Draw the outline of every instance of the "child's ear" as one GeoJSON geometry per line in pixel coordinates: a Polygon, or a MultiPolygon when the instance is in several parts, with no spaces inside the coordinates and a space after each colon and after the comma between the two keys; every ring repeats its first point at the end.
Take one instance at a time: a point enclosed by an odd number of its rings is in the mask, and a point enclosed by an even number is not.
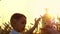
{"type": "Polygon", "coordinates": [[[12,20],[15,22],[18,20],[14,19],[12,20]]]}
{"type": "Polygon", "coordinates": [[[16,25],[16,21],[17,23],[16,19],[13,19],[12,23],[11,23],[13,26],[16,25]]]}

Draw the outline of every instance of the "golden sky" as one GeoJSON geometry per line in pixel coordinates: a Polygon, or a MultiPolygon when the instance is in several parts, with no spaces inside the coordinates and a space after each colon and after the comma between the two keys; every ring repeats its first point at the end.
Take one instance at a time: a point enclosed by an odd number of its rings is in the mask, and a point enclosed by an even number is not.
{"type": "Polygon", "coordinates": [[[58,12],[59,17],[60,16],[59,11],[60,13],[60,0],[1,0],[0,3],[0,25],[5,22],[9,21],[10,18],[12,14],[17,12],[20,13],[21,13],[27,16],[27,22],[32,23],[34,22],[34,18],[36,18],[37,16],[37,18],[41,15],[45,14],[46,10],[45,12],[45,8],[48,8],[48,10],[50,14],[56,16],[58,12]]]}

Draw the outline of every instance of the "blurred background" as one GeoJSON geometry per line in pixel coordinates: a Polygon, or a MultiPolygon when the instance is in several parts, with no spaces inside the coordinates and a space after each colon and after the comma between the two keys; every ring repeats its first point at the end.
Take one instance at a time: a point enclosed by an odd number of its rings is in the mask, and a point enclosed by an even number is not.
{"type": "MultiPolygon", "coordinates": [[[[29,30],[34,25],[34,20],[35,18],[38,18],[42,16],[45,17],[46,16],[47,17],[46,15],[47,15],[48,12],[48,19],[50,17],[55,19],[55,23],[57,23],[59,25],[57,27],[58,31],[60,26],[59,23],[60,24],[60,0],[0,0],[0,30],[1,32],[0,33],[2,33],[2,30],[4,32],[3,34],[8,34],[12,29],[11,25],[10,25],[10,18],[14,13],[21,13],[24,14],[27,18],[26,30],[29,30]],[[42,15],[40,16],[40,15],[42,15]],[[7,32],[9,32],[7,33],[7,32]],[[49,16],[50,15],[50,16],[49,16]]],[[[45,22],[45,21],[42,21],[43,20],[43,18],[41,20],[37,28],[36,28],[36,30],[34,31],[35,33],[36,34],[39,33],[40,34],[40,28],[42,28],[42,26],[43,25],[42,22],[45,22]]],[[[44,18],[45,20],[46,18],[44,18]]]]}

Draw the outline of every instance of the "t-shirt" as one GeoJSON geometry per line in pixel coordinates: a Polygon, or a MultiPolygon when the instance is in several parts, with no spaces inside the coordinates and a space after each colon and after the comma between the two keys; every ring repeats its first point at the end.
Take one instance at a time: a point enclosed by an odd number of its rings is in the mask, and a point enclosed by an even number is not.
{"type": "Polygon", "coordinates": [[[17,30],[13,30],[9,33],[12,34],[20,34],[22,33],[15,31],[17,30]]]}

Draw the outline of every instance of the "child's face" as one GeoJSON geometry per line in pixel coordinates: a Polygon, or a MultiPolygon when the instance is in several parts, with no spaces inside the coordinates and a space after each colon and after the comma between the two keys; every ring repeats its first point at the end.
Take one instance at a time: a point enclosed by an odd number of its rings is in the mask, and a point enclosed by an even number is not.
{"type": "Polygon", "coordinates": [[[24,17],[22,17],[17,21],[16,26],[18,30],[18,31],[22,32],[25,28],[26,22],[26,18],[24,17]]]}

